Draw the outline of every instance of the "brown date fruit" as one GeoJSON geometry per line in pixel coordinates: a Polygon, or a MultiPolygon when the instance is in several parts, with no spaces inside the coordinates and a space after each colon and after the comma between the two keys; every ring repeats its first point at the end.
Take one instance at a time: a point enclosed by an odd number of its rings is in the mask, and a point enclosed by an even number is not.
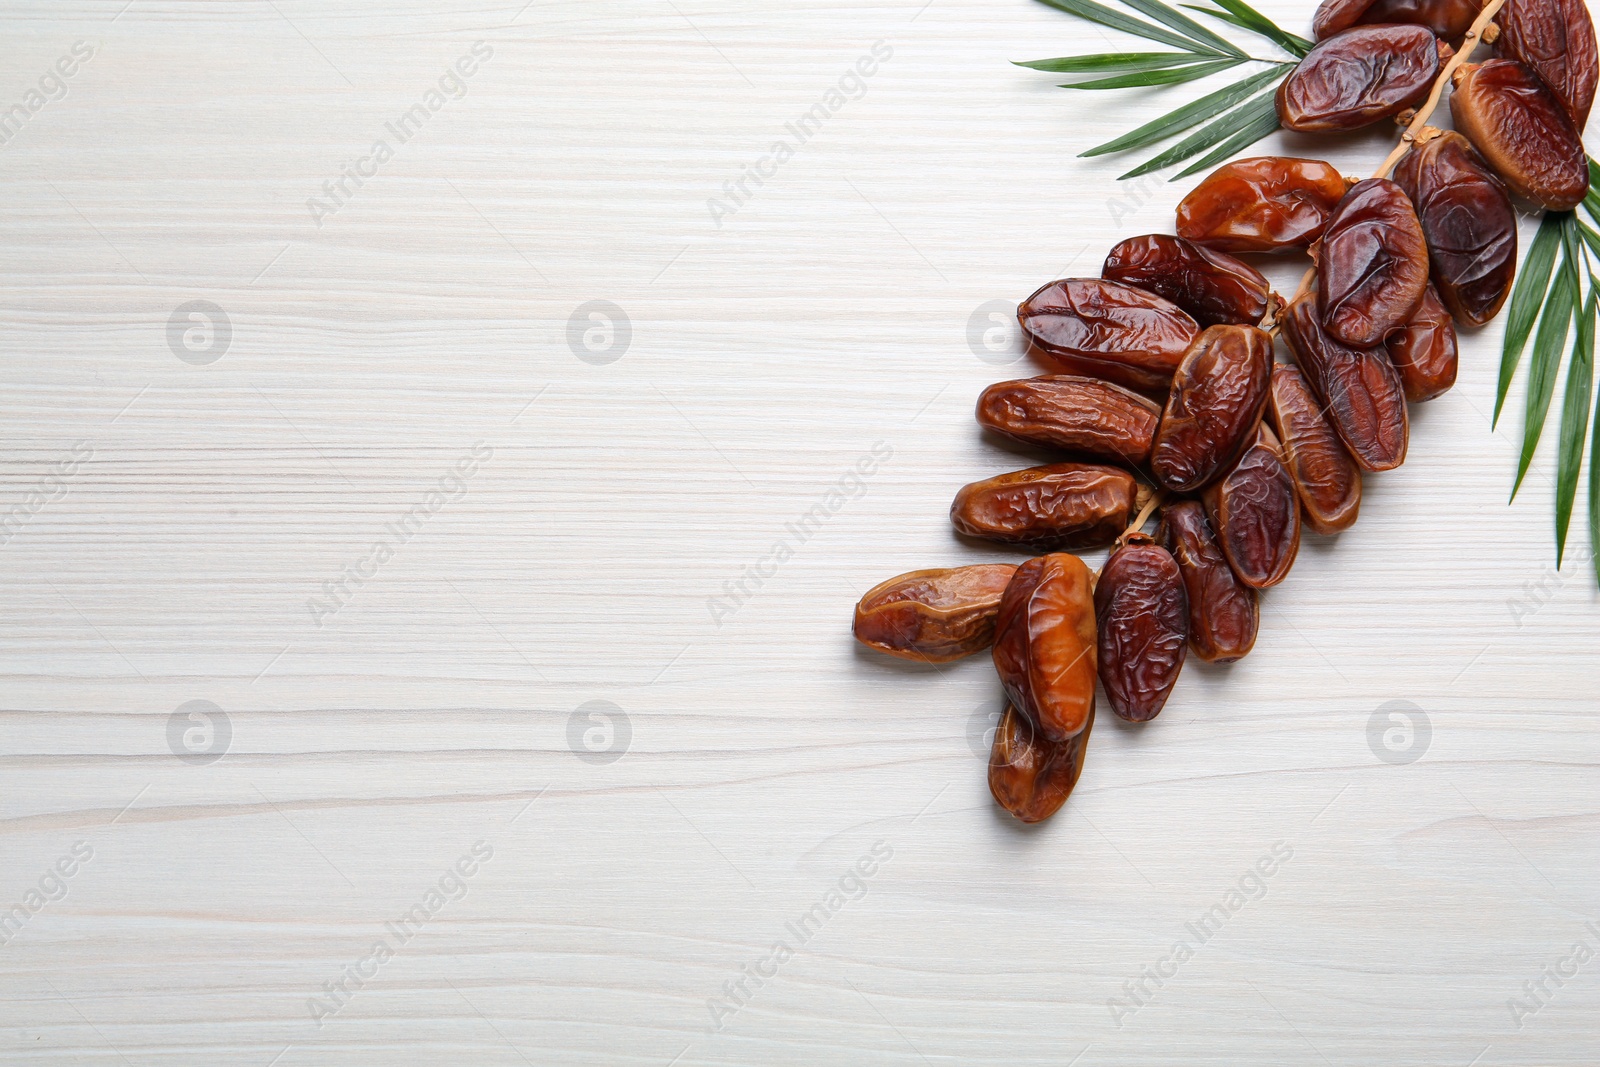
{"type": "Polygon", "coordinates": [[[1092,578],[1087,567],[1074,555],[1055,553],[1031,559],[1020,565],[1003,595],[996,626],[993,659],[1007,698],[1026,716],[1046,740],[1061,742],[1082,733],[1092,719],[1095,699],[1096,639],[1092,578]]]}
{"type": "Polygon", "coordinates": [[[951,520],[959,533],[1001,543],[1046,550],[1102,547],[1110,544],[1124,531],[1142,499],[1131,474],[1102,464],[1060,463],[1033,467],[968,484],[959,490],[951,506],[951,520]]]}
{"type": "Polygon", "coordinates": [[[1595,31],[1586,0],[1508,0],[1496,16],[1501,31],[1496,46],[1499,55],[1521,62],[1533,70],[1557,98],[1580,136],[1584,130],[1596,90],[1597,73],[1597,48],[1595,31]]]}
{"type": "Polygon", "coordinates": [[[1577,130],[1558,99],[1530,68],[1514,60],[1494,59],[1481,64],[1466,64],[1456,69],[1450,109],[1455,127],[1467,137],[1513,192],[1551,211],[1567,211],[1581,202],[1588,191],[1589,176],[1585,151],[1577,130]]]}
{"type": "Polygon", "coordinates": [[[1008,703],[997,727],[988,769],[988,780],[992,795],[1002,808],[1022,822],[1031,824],[1046,820],[1062,807],[1081,775],[1093,721],[1092,711],[1082,731],[1065,741],[1053,742],[1043,738],[1024,714],[1008,703]]]}
{"type": "Polygon", "coordinates": [[[1274,252],[1306,248],[1321,235],[1329,214],[1344,195],[1348,184],[1335,167],[1323,161],[1289,157],[1256,157],[1230,162],[1212,173],[1180,202],[1177,209],[1177,230],[1180,237],[1203,246],[1229,252],[1274,252]]]}
{"type": "Polygon", "coordinates": [[[1184,582],[1174,557],[1147,535],[1135,533],[1107,559],[1096,584],[1094,598],[1098,635],[1098,674],[1114,712],[1125,721],[1146,722],[1158,715],[1175,685],[1185,659],[1189,608],[1184,582]]]}
{"type": "Polygon", "coordinates": [[[1322,329],[1311,295],[1293,301],[1282,321],[1282,333],[1341,440],[1361,468],[1367,471],[1390,470],[1403,464],[1408,444],[1409,423],[1402,382],[1384,350],[1358,348],[1337,342],[1322,329]]]}
{"type": "Polygon", "coordinates": [[[1205,490],[1202,500],[1224,555],[1240,582],[1257,589],[1274,586],[1286,577],[1297,555],[1300,541],[1300,508],[1295,486],[1283,459],[1278,439],[1264,424],[1258,428],[1256,440],[1230,472],[1205,490]]]}
{"type": "Polygon", "coordinates": [[[1137,468],[1146,462],[1160,419],[1160,408],[1150,399],[1110,383],[1082,376],[1058,375],[994,383],[981,394],[977,404],[977,421],[983,426],[1020,442],[1056,448],[1090,457],[1118,461],[1137,468]]]}
{"type": "Polygon", "coordinates": [[[1198,338],[1177,371],[1150,456],[1150,470],[1165,489],[1186,493],[1206,485],[1231,466],[1250,442],[1264,412],[1274,359],[1271,335],[1254,326],[1211,326],[1198,338]]]}
{"type": "Polygon", "coordinates": [[[941,663],[959,659],[991,647],[1000,600],[1016,568],[1010,564],[986,564],[947,569],[918,570],[894,577],[870,589],[857,604],[853,625],[854,636],[865,645],[891,655],[922,662],[941,663]]]}
{"type": "Polygon", "coordinates": [[[1257,591],[1239,581],[1226,559],[1200,503],[1191,499],[1165,505],[1156,535],[1175,560],[1185,585],[1188,608],[1188,644],[1193,653],[1206,662],[1230,662],[1240,659],[1253,648],[1260,623],[1257,591]]]}
{"type": "Polygon", "coordinates": [[[1414,316],[1423,299],[1429,276],[1429,260],[1423,231],[1411,202],[1397,183],[1384,179],[1370,179],[1355,183],[1330,217],[1316,256],[1319,275],[1318,305],[1324,330],[1336,340],[1359,347],[1381,345],[1389,333],[1404,326],[1414,316]]]}
{"type": "Polygon", "coordinates": [[[1282,446],[1285,463],[1300,500],[1305,522],[1318,534],[1333,534],[1350,527],[1358,517],[1362,486],[1361,473],[1323,412],[1322,406],[1297,366],[1279,363],[1273,370],[1270,416],[1282,446]]]}
{"type": "Polygon", "coordinates": [[[1385,349],[1400,378],[1406,400],[1415,403],[1434,398],[1451,388],[1456,381],[1458,362],[1457,338],[1453,319],[1430,284],[1416,314],[1406,326],[1389,337],[1385,344],[1385,349]]]}
{"type": "Polygon", "coordinates": [[[1178,363],[1200,328],[1186,312],[1163,298],[1134,287],[1100,279],[1068,279],[1049,283],[1023,301],[1018,310],[1019,323],[1043,361],[1057,371],[1098,377],[1142,392],[1164,392],[1178,363]]]}
{"type": "Polygon", "coordinates": [[[1456,319],[1473,326],[1482,326],[1497,314],[1510,292],[1516,265],[1518,220],[1504,187],[1465,136],[1450,130],[1428,140],[1404,156],[1394,172],[1394,179],[1414,204],[1427,243],[1431,277],[1442,301],[1456,319]]]}
{"type": "Polygon", "coordinates": [[[1131,285],[1165,298],[1192,316],[1203,327],[1221,324],[1258,324],[1267,311],[1271,289],[1268,280],[1250,265],[1230,255],[1170,235],[1152,234],[1126,239],[1112,248],[1101,271],[1104,278],[1131,285]]]}
{"type": "Polygon", "coordinates": [[[1452,51],[1426,27],[1402,25],[1367,25],[1345,30],[1318,43],[1292,70],[1276,91],[1276,108],[1283,127],[1300,132],[1331,132],[1355,130],[1392,116],[1425,100],[1442,66],[1452,51]]]}
{"type": "Polygon", "coordinates": [[[1314,36],[1319,41],[1356,25],[1401,24],[1424,26],[1441,38],[1453,40],[1465,34],[1481,10],[1483,0],[1357,0],[1323,0],[1316,11],[1313,22],[1314,36]]]}

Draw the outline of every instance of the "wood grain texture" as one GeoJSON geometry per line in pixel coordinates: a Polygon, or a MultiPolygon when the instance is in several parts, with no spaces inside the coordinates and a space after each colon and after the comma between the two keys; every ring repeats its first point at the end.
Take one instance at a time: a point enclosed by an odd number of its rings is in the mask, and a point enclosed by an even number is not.
{"type": "MultiPolygon", "coordinates": [[[[858,593],[900,570],[1016,557],[956,541],[944,515],[955,488],[1029,459],[979,435],[970,408],[986,383],[1029,371],[976,358],[967,336],[974,309],[1097,265],[1118,238],[1166,228],[1185,183],[1113,180],[1129,163],[1075,154],[1170,107],[1174,93],[1070,94],[1007,62],[1127,44],[1028,0],[487,2],[13,0],[0,17],[0,108],[20,100],[82,39],[94,54],[1,150],[0,513],[28,512],[0,547],[0,907],[40,900],[0,930],[0,1062],[22,1064],[1156,1064],[1592,1064],[1600,962],[1553,983],[1543,972],[1598,935],[1595,675],[1600,603],[1582,556],[1552,571],[1550,442],[1509,509],[1518,416],[1489,429],[1500,324],[1464,336],[1460,385],[1415,413],[1408,464],[1368,482],[1359,525],[1336,539],[1309,538],[1290,580],[1267,595],[1257,650],[1228,669],[1191,664],[1161,719],[1140,730],[1102,721],[1079,790],[1055,821],[1027,833],[997,814],[984,788],[984,736],[999,690],[986,661],[922,670],[854,647],[847,622],[858,593]],[[308,205],[479,42],[493,55],[319,227],[308,205]],[[708,207],[880,40],[893,50],[864,88],[720,221],[708,207]],[[596,366],[569,347],[569,316],[593,299],[625,308],[632,340],[620,360],[596,366]],[[173,310],[197,299],[223,308],[233,335],[214,363],[185,362],[167,341],[173,310]],[[1368,741],[1373,714],[1397,699],[1422,708],[1431,731],[1419,760],[1385,764],[1368,741]],[[172,717],[192,700],[214,703],[231,734],[220,761],[193,762],[172,717]],[[879,442],[890,454],[803,543],[788,531],[879,442]],[[731,613],[707,606],[756,564],[768,572],[731,613]],[[1550,994],[1518,1024],[1507,1002],[1541,980],[1550,994]],[[1227,916],[1203,943],[1186,931],[1220,902],[1227,916]],[[1293,852],[1255,887],[1254,865],[1275,847],[1293,852]],[[614,704],[611,727],[578,713],[593,700],[614,704]],[[337,612],[312,609],[344,577],[337,612]]],[[[1277,146],[1370,171],[1391,131],[1328,142],[1282,137],[1277,146]]],[[[1311,9],[1276,1],[1267,11],[1297,29],[1311,9]]]]}

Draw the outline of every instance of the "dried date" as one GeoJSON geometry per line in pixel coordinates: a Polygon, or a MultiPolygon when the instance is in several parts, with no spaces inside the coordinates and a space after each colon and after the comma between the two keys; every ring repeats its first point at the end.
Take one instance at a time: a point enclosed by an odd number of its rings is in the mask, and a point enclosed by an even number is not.
{"type": "Polygon", "coordinates": [[[1495,19],[1500,25],[1497,53],[1527,65],[1555,95],[1580,135],[1584,130],[1596,90],[1597,72],[1597,48],[1595,31],[1586,0],[1507,0],[1495,19]]]}
{"type": "Polygon", "coordinates": [[[1203,246],[1229,252],[1274,252],[1306,248],[1321,235],[1329,215],[1346,192],[1347,182],[1331,164],[1317,160],[1288,157],[1255,157],[1232,162],[1213,172],[1181,201],[1177,209],[1177,231],[1182,238],[1203,246]]]}
{"type": "Polygon", "coordinates": [[[1162,296],[1189,314],[1203,327],[1221,324],[1258,324],[1267,311],[1271,291],[1269,281],[1250,265],[1230,255],[1170,235],[1152,234],[1126,239],[1112,248],[1103,265],[1102,276],[1162,296]]]}
{"type": "Polygon", "coordinates": [[[1188,599],[1178,565],[1170,553],[1144,534],[1133,534],[1108,558],[1095,585],[1094,600],[1098,632],[1098,674],[1114,712],[1125,721],[1146,722],[1158,715],[1176,683],[1185,658],[1188,629],[1188,599]]]}
{"type": "Polygon", "coordinates": [[[1134,478],[1125,471],[1101,465],[1078,463],[1060,463],[1033,467],[968,484],[959,491],[951,506],[951,521],[959,533],[996,542],[1044,550],[1094,548],[1109,545],[1124,531],[1141,500],[1134,478]]]}
{"type": "Polygon", "coordinates": [[[1256,440],[1230,472],[1207,488],[1201,498],[1226,559],[1241,582],[1256,589],[1274,586],[1286,578],[1298,552],[1300,537],[1300,508],[1295,486],[1283,460],[1278,440],[1264,424],[1258,428],[1256,440]]]}
{"type": "Polygon", "coordinates": [[[1031,559],[1019,566],[1002,599],[996,625],[993,659],[1006,696],[1047,740],[1061,742],[1082,733],[1092,719],[1095,701],[1096,633],[1091,574],[1081,560],[1069,554],[1057,553],[1031,559]]]}
{"type": "Polygon", "coordinates": [[[1402,158],[1393,177],[1415,206],[1428,248],[1431,277],[1444,304],[1455,318],[1474,327],[1484,325],[1497,314],[1509,294],[1516,266],[1517,224],[1515,212],[1503,185],[1466,138],[1453,130],[1434,136],[1402,158]]]}
{"type": "Polygon", "coordinates": [[[1424,100],[1444,63],[1452,50],[1425,27],[1410,25],[1366,25],[1345,30],[1318,43],[1293,69],[1276,91],[1276,108],[1283,127],[1300,132],[1334,132],[1354,130],[1389,117],[1424,100]]]}
{"type": "Polygon", "coordinates": [[[1358,517],[1362,486],[1361,472],[1345,448],[1299,368],[1287,363],[1274,366],[1269,412],[1282,448],[1285,464],[1294,483],[1306,524],[1319,534],[1333,534],[1348,528],[1358,517]]]}
{"type": "Polygon", "coordinates": [[[977,421],[983,426],[1018,441],[1060,449],[1088,457],[1112,460],[1136,467],[1145,464],[1160,420],[1160,408],[1148,398],[1113,384],[1082,376],[1056,375],[996,383],[982,393],[977,404],[977,421]]]}
{"type": "Polygon", "coordinates": [[[1164,506],[1156,537],[1175,559],[1185,587],[1188,610],[1188,645],[1195,655],[1207,662],[1232,662],[1244,657],[1254,646],[1260,622],[1257,591],[1239,581],[1226,559],[1199,501],[1185,500],[1164,506]]]}
{"type": "Polygon", "coordinates": [[[995,620],[1003,592],[1017,568],[1009,564],[987,564],[948,569],[917,570],[890,579],[869,590],[857,604],[852,631],[859,641],[881,652],[922,662],[946,663],[991,647],[995,620]]]}
{"type": "Polygon", "coordinates": [[[1483,0],[1358,0],[1323,0],[1316,11],[1313,22],[1314,37],[1320,41],[1356,25],[1401,24],[1424,26],[1439,37],[1451,40],[1459,38],[1467,31],[1481,10],[1483,0]]]}
{"type": "Polygon", "coordinates": [[[1047,819],[1062,807],[1081,775],[1093,722],[1092,710],[1081,732],[1062,742],[1053,742],[1041,736],[1025,715],[1008,702],[996,730],[988,770],[988,780],[992,795],[1005,810],[1022,822],[1032,824],[1047,819]]]}
{"type": "Polygon", "coordinates": [[[1414,316],[1423,299],[1429,276],[1429,262],[1423,230],[1409,199],[1397,183],[1384,179],[1369,179],[1354,184],[1329,219],[1317,256],[1319,276],[1318,305],[1324,330],[1336,340],[1361,348],[1381,344],[1389,333],[1404,326],[1414,316]]]}
{"type": "Polygon", "coordinates": [[[1589,174],[1582,140],[1560,101],[1529,67],[1513,60],[1493,59],[1481,64],[1464,64],[1454,72],[1451,111],[1455,126],[1467,137],[1513,192],[1551,211],[1568,211],[1582,201],[1588,190],[1589,174]]]}
{"type": "Polygon", "coordinates": [[[1323,331],[1310,294],[1292,302],[1282,322],[1283,334],[1336,431],[1359,466],[1368,471],[1390,470],[1403,464],[1408,444],[1409,423],[1403,388],[1398,373],[1383,350],[1358,348],[1340,343],[1323,331]]]}
{"type": "Polygon", "coordinates": [[[1177,371],[1151,453],[1150,468],[1157,480],[1170,491],[1189,492],[1204,486],[1232,465],[1249,443],[1265,409],[1274,357],[1271,335],[1253,326],[1211,326],[1198,338],[1177,371]]]}
{"type": "Polygon", "coordinates": [[[1029,296],[1018,308],[1019,323],[1042,361],[1053,369],[1072,374],[1090,375],[1143,392],[1165,392],[1173,372],[1200,328],[1193,318],[1171,302],[1135,287],[1101,279],[1068,279],[1050,283],[1029,296]]]}
{"type": "Polygon", "coordinates": [[[1417,312],[1404,328],[1391,335],[1385,343],[1385,349],[1400,378],[1406,399],[1413,404],[1434,398],[1451,388],[1457,378],[1458,358],[1457,335],[1451,315],[1430,285],[1417,312]]]}

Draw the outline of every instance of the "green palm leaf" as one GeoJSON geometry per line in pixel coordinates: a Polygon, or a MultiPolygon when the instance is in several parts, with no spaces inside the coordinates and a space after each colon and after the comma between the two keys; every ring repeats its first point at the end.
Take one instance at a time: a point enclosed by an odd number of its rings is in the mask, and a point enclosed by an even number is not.
{"type": "Polygon", "coordinates": [[[1229,41],[1175,10],[1156,0],[1120,0],[1123,4],[1150,18],[1162,23],[1203,47],[1208,47],[1242,59],[1248,58],[1247,54],[1229,41]]]}
{"type": "Polygon", "coordinates": [[[1589,277],[1589,291],[1577,317],[1577,336],[1568,370],[1559,441],[1556,512],[1557,568],[1561,566],[1583,455],[1583,450],[1590,414],[1595,329],[1597,285],[1592,273],[1589,277]]]}
{"type": "Polygon", "coordinates": [[[1497,424],[1513,378],[1547,290],[1560,236],[1559,216],[1548,212],[1543,219],[1516,281],[1510,303],[1492,425],[1497,424]]]}
{"type": "Polygon", "coordinates": [[[1304,57],[1315,46],[1312,42],[1283,30],[1262,14],[1240,0],[1212,0],[1222,11],[1214,10],[1190,4],[1181,5],[1188,9],[1207,14],[1267,38],[1297,57],[1304,57]]]}
{"type": "Polygon", "coordinates": [[[1564,260],[1550,287],[1534,341],[1529,373],[1529,388],[1526,402],[1523,443],[1516,477],[1511,496],[1513,500],[1529,468],[1538,444],[1553,396],[1557,367],[1573,316],[1575,300],[1575,269],[1564,260]]]}
{"type": "Polygon", "coordinates": [[[1285,76],[1281,65],[1275,65],[1198,99],[1115,139],[1081,153],[1084,158],[1145,146],[1212,118],[1226,110],[1267,84],[1285,76]]]}
{"type": "Polygon", "coordinates": [[[1193,40],[1126,15],[1091,0],[1040,0],[1051,6],[1104,26],[1170,45],[1191,52],[1203,52],[1215,55],[1227,54],[1208,47],[1199,47],[1193,40]]]}
{"type": "Polygon", "coordinates": [[[1141,175],[1190,158],[1223,140],[1231,138],[1260,118],[1263,106],[1272,110],[1274,125],[1276,129],[1276,114],[1272,93],[1264,93],[1217,119],[1156,156],[1120,177],[1125,179],[1141,175]]]}
{"type": "Polygon", "coordinates": [[[1189,166],[1169,180],[1174,181],[1211,166],[1274,132],[1281,127],[1275,103],[1275,93],[1268,93],[1244,105],[1237,114],[1249,113],[1248,122],[1235,134],[1220,144],[1211,152],[1189,166]]]}
{"type": "Polygon", "coordinates": [[[1187,53],[1159,52],[1106,53],[1077,57],[1066,57],[1028,61],[1013,61],[1016,66],[1053,73],[1099,73],[1132,69],[1156,69],[1162,67],[1185,65],[1208,61],[1208,57],[1187,53]]]}
{"type": "Polygon", "coordinates": [[[1238,65],[1245,61],[1236,59],[1222,59],[1183,67],[1171,68],[1132,73],[1082,82],[1063,84],[1062,88],[1099,90],[1172,84],[1196,80],[1238,65]]]}

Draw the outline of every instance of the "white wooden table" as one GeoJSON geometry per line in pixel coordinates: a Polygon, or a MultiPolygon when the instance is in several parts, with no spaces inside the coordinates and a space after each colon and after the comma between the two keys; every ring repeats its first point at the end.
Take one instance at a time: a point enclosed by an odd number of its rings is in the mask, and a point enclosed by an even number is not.
{"type": "MultiPolygon", "coordinates": [[[[1552,570],[1550,440],[1514,508],[1506,505],[1521,415],[1489,428],[1500,324],[1466,338],[1459,387],[1416,413],[1407,466],[1369,481],[1359,526],[1336,540],[1308,539],[1291,580],[1267,596],[1257,650],[1231,669],[1192,664],[1160,720],[1136,730],[1103,715],[1082,784],[1059,818],[1029,832],[996,811],[983,780],[985,734],[999,691],[986,659],[921,670],[855,648],[847,624],[858,593],[900,570],[1014,556],[956,542],[944,512],[959,484],[1030,461],[979,437],[970,407],[985,383],[1031,371],[968,341],[975,311],[1097,264],[1117,238],[1167,228],[1186,182],[1114,182],[1129,159],[1077,160],[1076,152],[1172,107],[1181,93],[1070,94],[1007,61],[1138,45],[1024,0],[496,2],[11,0],[0,14],[0,106],[24,105],[4,146],[0,545],[0,907],[0,1062],[23,1064],[1157,1064],[1594,1064],[1600,1002],[1596,700],[1600,612],[1580,523],[1565,572],[1552,570]],[[799,139],[786,129],[841,87],[845,100],[799,139]],[[790,526],[826,502],[803,540],[790,526]]],[[[1279,145],[1370,170],[1393,134],[1279,145]]],[[[1274,2],[1267,9],[1299,30],[1311,7],[1274,2]]]]}

